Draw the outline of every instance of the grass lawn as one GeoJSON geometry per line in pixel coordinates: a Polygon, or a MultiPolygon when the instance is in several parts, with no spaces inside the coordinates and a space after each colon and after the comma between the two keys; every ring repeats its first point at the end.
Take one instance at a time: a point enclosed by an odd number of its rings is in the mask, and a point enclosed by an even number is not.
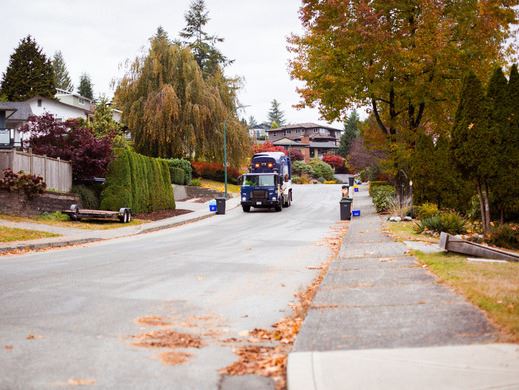
{"type": "Polygon", "coordinates": [[[0,219],[18,222],[30,222],[62,227],[68,227],[92,230],[104,230],[113,229],[138,225],[148,221],[133,219],[128,223],[124,224],[116,221],[110,220],[103,221],[91,220],[84,222],[70,221],[67,215],[59,213],[52,213],[33,217],[24,217],[0,214],[0,219]]]}
{"type": "Polygon", "coordinates": [[[418,234],[414,232],[413,228],[415,224],[414,222],[392,222],[386,221],[385,223],[384,230],[388,233],[394,238],[399,241],[420,241],[425,242],[436,243],[439,241],[439,237],[435,237],[430,235],[424,234],[418,234]]]}
{"type": "MultiPolygon", "coordinates": [[[[224,192],[224,183],[206,179],[201,179],[201,187],[212,189],[220,192],[224,192]]],[[[228,184],[227,188],[229,193],[240,193],[240,186],[233,184],[228,183],[228,184]]]]}
{"type": "Polygon", "coordinates": [[[0,226],[0,242],[6,242],[19,241],[32,240],[36,239],[54,237],[60,236],[57,234],[45,232],[40,231],[30,230],[0,226]]]}
{"type": "Polygon", "coordinates": [[[460,292],[471,302],[487,313],[489,318],[504,331],[503,341],[514,342],[519,342],[519,263],[476,263],[468,262],[465,257],[457,255],[444,253],[428,254],[417,251],[412,253],[445,283],[460,292]]]}

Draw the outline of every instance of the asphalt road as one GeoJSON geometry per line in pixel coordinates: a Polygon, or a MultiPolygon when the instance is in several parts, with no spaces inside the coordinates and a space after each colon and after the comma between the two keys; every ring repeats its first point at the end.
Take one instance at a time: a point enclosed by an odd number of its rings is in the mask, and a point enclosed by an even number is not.
{"type": "Polygon", "coordinates": [[[59,389],[76,388],[80,383],[90,384],[85,388],[100,389],[216,389],[219,381],[218,370],[237,360],[231,346],[220,341],[227,338],[237,337],[254,328],[268,327],[289,313],[294,293],[308,285],[318,271],[306,268],[320,264],[329,254],[329,250],[322,242],[339,218],[338,204],[340,187],[335,185],[311,185],[295,187],[293,206],[279,213],[262,211],[245,214],[238,208],[230,211],[224,216],[216,216],[199,222],[169,230],[63,250],[17,256],[0,257],[0,389],[59,389]],[[159,316],[172,324],[171,328],[202,336],[204,348],[187,350],[192,355],[185,365],[166,365],[160,359],[161,350],[133,346],[131,336],[161,328],[144,326],[135,321],[142,316],[159,316]]]}

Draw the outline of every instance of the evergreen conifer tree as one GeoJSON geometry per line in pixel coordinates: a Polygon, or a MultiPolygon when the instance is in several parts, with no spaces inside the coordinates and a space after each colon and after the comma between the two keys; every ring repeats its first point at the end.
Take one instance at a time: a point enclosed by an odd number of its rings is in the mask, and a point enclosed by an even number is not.
{"type": "Polygon", "coordinates": [[[56,88],[68,91],[73,91],[74,87],[73,85],[62,54],[61,51],[57,51],[54,55],[52,61],[52,65],[54,70],[55,84],[56,88]]]}
{"type": "Polygon", "coordinates": [[[353,110],[349,116],[344,124],[344,130],[342,135],[340,139],[340,143],[338,151],[338,154],[346,158],[348,154],[351,144],[356,137],[360,135],[359,124],[359,117],[356,111],[357,110],[353,110]]]}
{"type": "Polygon", "coordinates": [[[39,96],[53,98],[56,92],[55,87],[53,66],[42,50],[30,35],[21,40],[20,43],[11,56],[8,67],[3,75],[0,91],[0,95],[11,101],[23,101],[35,96],[39,96]]]}
{"type": "Polygon", "coordinates": [[[204,76],[213,75],[218,67],[222,67],[232,62],[227,58],[216,48],[216,44],[224,41],[224,39],[215,35],[209,35],[204,29],[210,19],[208,15],[209,13],[206,8],[205,0],[193,0],[189,9],[185,14],[186,26],[179,34],[183,40],[182,44],[187,46],[191,49],[196,60],[203,72],[204,76]]]}
{"type": "Polygon", "coordinates": [[[462,91],[451,135],[452,142],[451,147],[454,161],[464,176],[471,179],[475,183],[479,195],[484,232],[488,233],[490,226],[489,184],[494,177],[498,167],[497,148],[499,137],[492,131],[489,121],[489,103],[483,91],[482,83],[472,71],[464,80],[462,91]]]}
{"type": "Polygon", "coordinates": [[[82,96],[87,98],[92,99],[94,98],[93,85],[90,78],[88,74],[84,73],[83,73],[80,78],[80,82],[78,88],[78,94],[82,96]]]}
{"type": "Polygon", "coordinates": [[[271,108],[268,114],[268,119],[270,124],[272,128],[277,127],[284,126],[286,122],[285,121],[284,114],[282,110],[280,108],[280,103],[275,99],[273,99],[271,103],[271,108]]]}
{"type": "Polygon", "coordinates": [[[493,204],[499,209],[501,222],[504,220],[504,214],[510,203],[513,199],[513,186],[509,185],[510,181],[517,172],[510,172],[510,168],[513,164],[510,139],[510,105],[508,101],[508,82],[501,68],[497,68],[490,80],[487,91],[487,99],[489,103],[489,127],[496,137],[497,143],[497,154],[498,166],[491,184],[493,199],[493,204]]]}
{"type": "Polygon", "coordinates": [[[258,124],[255,118],[251,115],[249,118],[248,123],[248,127],[251,128],[256,127],[258,124]]]}
{"type": "Polygon", "coordinates": [[[508,94],[507,99],[509,107],[509,122],[508,133],[506,137],[506,143],[508,147],[506,152],[509,156],[510,165],[507,168],[508,178],[505,185],[510,186],[508,209],[515,213],[519,213],[519,180],[517,180],[517,174],[519,171],[519,73],[517,64],[514,64],[511,69],[507,90],[508,94]]]}

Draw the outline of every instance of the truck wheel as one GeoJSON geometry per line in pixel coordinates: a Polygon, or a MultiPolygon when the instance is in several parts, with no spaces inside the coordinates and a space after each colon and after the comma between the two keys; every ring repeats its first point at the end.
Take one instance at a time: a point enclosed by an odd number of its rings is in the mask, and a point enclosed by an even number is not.
{"type": "Polygon", "coordinates": [[[248,213],[249,211],[250,213],[251,206],[249,205],[242,205],[242,207],[243,211],[248,213]]]}

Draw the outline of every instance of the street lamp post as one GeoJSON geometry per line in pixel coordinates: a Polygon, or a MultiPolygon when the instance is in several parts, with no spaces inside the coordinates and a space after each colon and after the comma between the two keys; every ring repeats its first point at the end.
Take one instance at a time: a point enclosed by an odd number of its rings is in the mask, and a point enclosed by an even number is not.
{"type": "Polygon", "coordinates": [[[228,178],[227,173],[227,131],[226,120],[224,120],[224,169],[224,195],[226,200],[227,198],[227,182],[228,178]]]}

